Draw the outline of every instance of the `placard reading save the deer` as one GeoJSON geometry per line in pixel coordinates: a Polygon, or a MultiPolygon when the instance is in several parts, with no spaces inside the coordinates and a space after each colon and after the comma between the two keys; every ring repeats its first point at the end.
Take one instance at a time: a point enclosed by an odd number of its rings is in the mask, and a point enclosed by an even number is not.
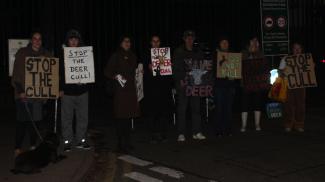
{"type": "Polygon", "coordinates": [[[299,54],[301,55],[297,55],[287,56],[285,57],[286,67],[285,71],[287,76],[288,82],[288,88],[291,89],[299,88],[312,87],[317,87],[317,83],[315,73],[314,67],[315,67],[312,56],[311,54],[299,54]]]}
{"type": "Polygon", "coordinates": [[[59,58],[35,57],[26,57],[25,62],[25,93],[28,98],[43,98],[56,99],[59,95],[59,58]]]}
{"type": "Polygon", "coordinates": [[[152,66],[153,76],[162,75],[160,76],[168,75],[172,75],[171,59],[170,52],[170,48],[168,47],[164,47],[166,48],[151,48],[151,56],[152,66]]]}
{"type": "Polygon", "coordinates": [[[65,75],[65,83],[68,84],[77,84],[94,83],[95,81],[95,73],[94,64],[93,51],[93,47],[91,46],[87,46],[89,47],[65,47],[64,49],[64,53],[65,75]]]}

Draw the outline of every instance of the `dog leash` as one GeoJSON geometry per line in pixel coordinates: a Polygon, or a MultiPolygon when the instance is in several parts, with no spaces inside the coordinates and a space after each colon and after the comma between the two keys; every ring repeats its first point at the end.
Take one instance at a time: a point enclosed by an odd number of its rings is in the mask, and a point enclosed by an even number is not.
{"type": "Polygon", "coordinates": [[[32,123],[33,127],[35,130],[41,141],[43,141],[43,138],[40,133],[36,125],[31,113],[29,108],[26,101],[25,103],[24,101],[25,108],[29,116],[32,123]]]}

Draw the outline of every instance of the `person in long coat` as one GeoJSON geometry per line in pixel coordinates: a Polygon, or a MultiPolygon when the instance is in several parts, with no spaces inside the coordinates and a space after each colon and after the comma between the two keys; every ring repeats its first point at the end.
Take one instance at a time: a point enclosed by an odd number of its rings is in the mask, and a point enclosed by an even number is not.
{"type": "Polygon", "coordinates": [[[113,99],[114,115],[116,119],[117,132],[118,140],[118,150],[122,152],[126,152],[133,148],[132,147],[130,139],[131,127],[131,119],[135,118],[140,116],[140,110],[138,101],[137,97],[135,81],[135,71],[137,67],[137,58],[135,54],[131,51],[131,41],[129,37],[125,36],[120,41],[120,46],[116,52],[110,58],[105,70],[105,76],[109,79],[114,80],[112,86],[114,88],[113,95],[113,99]]]}

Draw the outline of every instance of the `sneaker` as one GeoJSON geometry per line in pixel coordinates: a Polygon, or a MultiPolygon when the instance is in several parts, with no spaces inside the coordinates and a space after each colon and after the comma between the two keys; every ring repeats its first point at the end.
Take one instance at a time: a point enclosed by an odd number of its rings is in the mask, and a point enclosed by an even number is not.
{"type": "Polygon", "coordinates": [[[76,145],[76,148],[81,149],[83,149],[88,150],[92,148],[90,146],[85,140],[84,138],[81,142],[76,145]]]}
{"type": "Polygon", "coordinates": [[[63,151],[66,152],[70,152],[72,148],[70,144],[66,144],[64,147],[63,151]]]}
{"type": "Polygon", "coordinates": [[[259,125],[257,128],[256,126],[256,131],[261,131],[261,127],[259,125]]]}
{"type": "Polygon", "coordinates": [[[302,128],[297,128],[296,130],[299,132],[304,132],[304,129],[302,128]]]}
{"type": "Polygon", "coordinates": [[[178,137],[177,141],[180,142],[184,142],[186,140],[184,135],[182,134],[181,133],[178,137]]]}
{"type": "Polygon", "coordinates": [[[31,146],[29,150],[31,151],[36,149],[36,146],[31,146]]]}
{"type": "Polygon", "coordinates": [[[198,133],[194,135],[193,134],[193,139],[198,140],[205,140],[206,138],[202,133],[198,133]]]}
{"type": "Polygon", "coordinates": [[[291,128],[285,128],[285,132],[291,132],[291,128]]]}
{"type": "Polygon", "coordinates": [[[245,128],[241,128],[240,131],[241,132],[243,133],[247,131],[246,130],[245,128]]]}

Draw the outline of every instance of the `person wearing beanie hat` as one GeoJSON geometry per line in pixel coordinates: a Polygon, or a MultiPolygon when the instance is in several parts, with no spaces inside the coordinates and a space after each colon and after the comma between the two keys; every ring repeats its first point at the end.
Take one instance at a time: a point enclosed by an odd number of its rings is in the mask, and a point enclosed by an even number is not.
{"type": "Polygon", "coordinates": [[[174,79],[176,91],[178,95],[177,115],[178,129],[179,134],[178,139],[179,142],[185,142],[186,124],[186,112],[189,104],[191,109],[191,114],[193,139],[198,140],[203,140],[207,138],[202,134],[201,124],[200,101],[200,96],[187,96],[185,86],[181,84],[184,81],[189,70],[188,65],[191,62],[197,62],[204,59],[204,54],[201,50],[194,46],[195,35],[194,31],[189,30],[184,32],[183,37],[184,44],[177,48],[174,53],[173,58],[173,67],[174,79]]]}
{"type": "MultiPolygon", "coordinates": [[[[217,136],[231,136],[232,134],[231,127],[232,111],[232,107],[235,95],[235,90],[236,84],[234,79],[226,78],[215,78],[214,91],[214,102],[216,106],[216,110],[214,118],[215,122],[215,129],[217,136]]],[[[216,70],[219,65],[215,64],[217,63],[218,55],[219,52],[229,52],[229,40],[227,36],[221,36],[218,43],[218,47],[215,52],[214,57],[214,63],[215,65],[214,67],[216,70]]]]}
{"type": "MultiPolygon", "coordinates": [[[[66,84],[65,81],[64,55],[63,50],[60,59],[60,86],[61,108],[61,122],[62,132],[64,143],[64,151],[69,152],[72,148],[74,141],[76,144],[76,148],[88,150],[90,147],[87,142],[86,138],[86,134],[88,127],[88,96],[89,84],[66,84]],[[76,127],[75,129],[76,133],[74,138],[73,129],[73,119],[75,114],[76,118],[76,127]]],[[[81,34],[76,30],[70,30],[66,35],[65,46],[70,47],[79,47],[83,46],[81,34]]]]}

